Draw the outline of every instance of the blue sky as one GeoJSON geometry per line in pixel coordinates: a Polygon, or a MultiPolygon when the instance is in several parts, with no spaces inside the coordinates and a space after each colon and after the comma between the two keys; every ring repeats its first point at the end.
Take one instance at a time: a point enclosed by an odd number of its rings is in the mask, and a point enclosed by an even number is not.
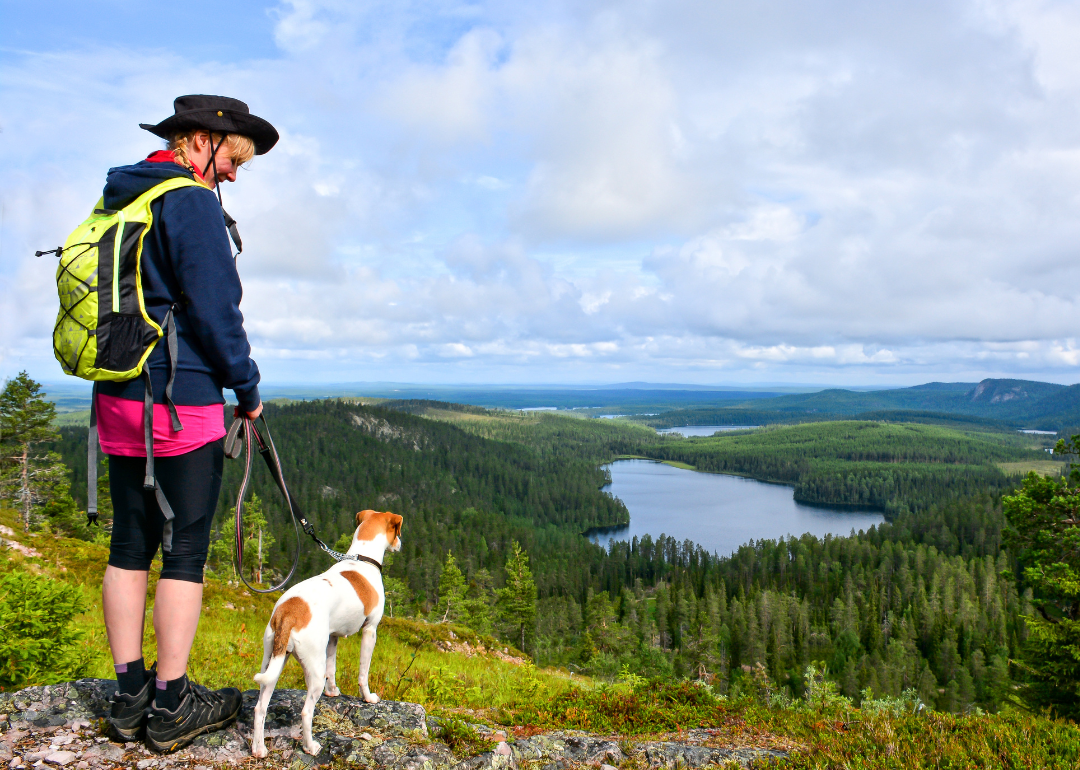
{"type": "Polygon", "coordinates": [[[1010,376],[1075,383],[1080,356],[1077,288],[1080,276],[1080,4],[1038,0],[989,0],[888,3],[708,2],[363,3],[316,0],[275,3],[192,3],[171,7],[118,3],[0,2],[0,379],[25,368],[42,381],[60,377],[48,343],[55,307],[51,264],[31,254],[59,244],[97,199],[107,167],[136,161],[161,143],[136,125],[170,115],[174,95],[217,92],[243,99],[282,131],[281,143],[225,189],[226,208],[241,223],[245,321],[266,382],[622,382],[897,384],[1010,376]]]}

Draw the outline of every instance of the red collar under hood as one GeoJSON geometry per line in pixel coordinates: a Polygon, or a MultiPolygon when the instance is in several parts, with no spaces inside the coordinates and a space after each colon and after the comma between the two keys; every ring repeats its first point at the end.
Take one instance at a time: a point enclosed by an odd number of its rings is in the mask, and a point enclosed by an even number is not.
{"type": "MultiPolygon", "coordinates": [[[[176,163],[175,158],[172,152],[167,150],[159,150],[147,156],[146,161],[154,163],[176,163]]],[[[203,176],[198,168],[192,166],[190,170],[193,170],[196,176],[201,180],[203,176]]]]}

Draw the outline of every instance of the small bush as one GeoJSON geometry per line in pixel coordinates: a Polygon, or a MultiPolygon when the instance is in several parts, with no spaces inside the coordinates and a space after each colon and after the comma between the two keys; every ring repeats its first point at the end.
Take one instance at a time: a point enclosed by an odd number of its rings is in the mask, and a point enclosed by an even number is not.
{"type": "Polygon", "coordinates": [[[705,688],[690,682],[671,683],[654,680],[628,690],[625,686],[607,687],[596,690],[570,688],[546,702],[538,699],[517,710],[508,710],[503,716],[511,723],[558,729],[567,727],[603,733],[635,735],[711,726],[723,718],[727,708],[705,688]]]}
{"type": "Polygon", "coordinates": [[[478,733],[470,724],[456,717],[449,716],[440,719],[440,725],[435,737],[447,745],[456,757],[463,758],[475,756],[492,750],[495,744],[478,733]]]}
{"type": "Polygon", "coordinates": [[[71,620],[85,609],[86,603],[81,587],[26,572],[14,571],[0,577],[0,690],[9,691],[35,685],[54,683],[76,679],[83,675],[88,665],[87,651],[79,644],[83,637],[71,620]]]}

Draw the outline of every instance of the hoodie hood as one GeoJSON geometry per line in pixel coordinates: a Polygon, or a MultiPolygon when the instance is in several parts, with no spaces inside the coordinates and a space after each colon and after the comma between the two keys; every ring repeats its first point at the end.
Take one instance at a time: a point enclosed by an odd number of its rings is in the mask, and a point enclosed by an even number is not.
{"type": "Polygon", "coordinates": [[[180,177],[195,178],[191,172],[174,163],[158,163],[143,160],[133,165],[110,168],[108,172],[106,185],[103,190],[103,204],[105,208],[115,210],[122,208],[143,193],[165,180],[180,177]]]}

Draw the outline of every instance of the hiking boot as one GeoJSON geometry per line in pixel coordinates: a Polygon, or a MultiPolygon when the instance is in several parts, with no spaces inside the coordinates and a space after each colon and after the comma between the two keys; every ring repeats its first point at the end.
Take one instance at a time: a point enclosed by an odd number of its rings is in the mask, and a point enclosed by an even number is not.
{"type": "Polygon", "coordinates": [[[110,714],[108,720],[110,739],[120,742],[138,741],[142,736],[146,722],[146,713],[150,706],[155,692],[156,664],[145,673],[147,678],[142,689],[137,694],[127,694],[116,691],[110,701],[110,714]]]}
{"type": "Polygon", "coordinates": [[[171,753],[190,744],[200,735],[228,727],[236,720],[242,705],[242,694],[237,688],[224,688],[213,692],[199,685],[189,683],[177,709],[171,713],[152,704],[146,726],[146,746],[157,753],[171,753]]]}

